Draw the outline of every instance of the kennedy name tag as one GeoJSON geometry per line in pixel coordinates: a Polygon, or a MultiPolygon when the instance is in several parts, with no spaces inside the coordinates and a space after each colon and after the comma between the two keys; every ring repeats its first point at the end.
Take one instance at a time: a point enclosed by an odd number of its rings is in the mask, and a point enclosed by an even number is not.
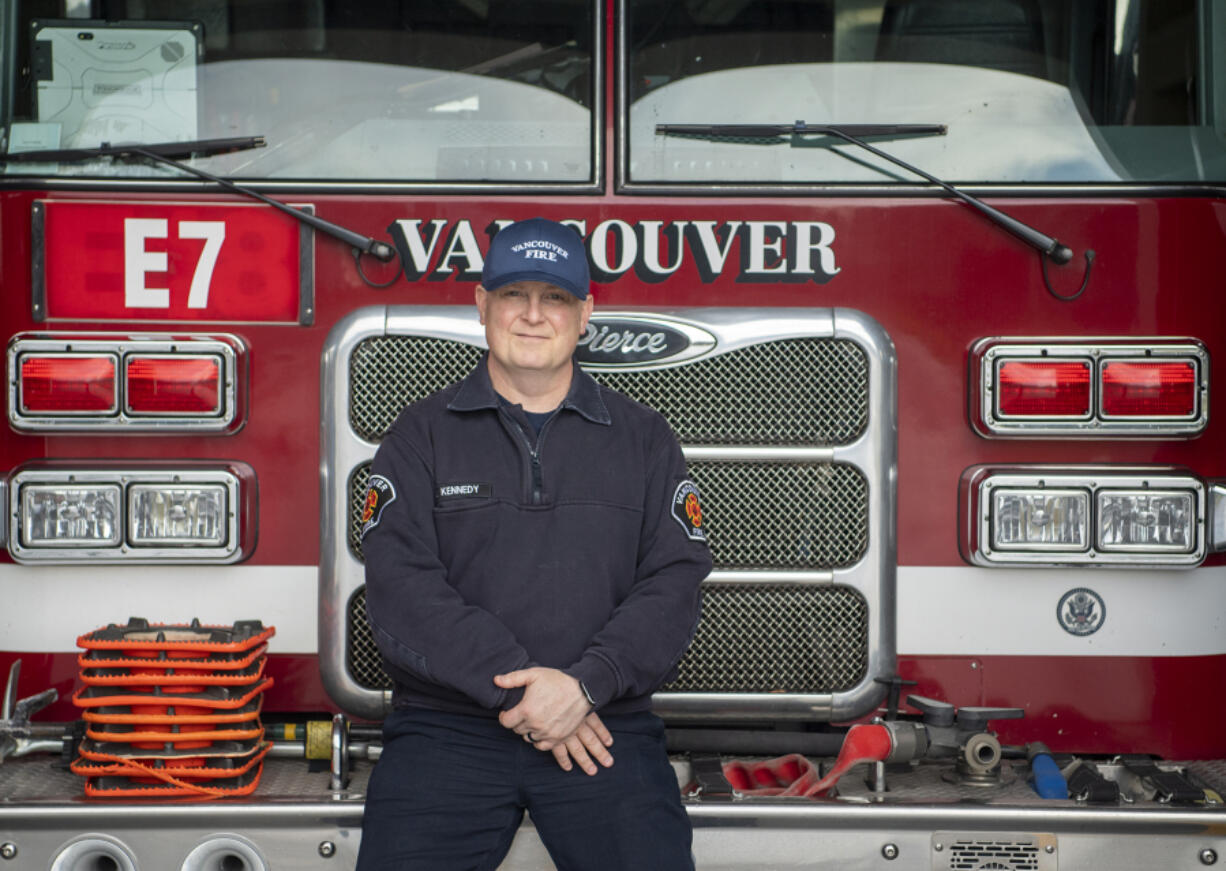
{"type": "Polygon", "coordinates": [[[492,494],[492,486],[488,483],[455,483],[438,485],[436,496],[439,501],[450,499],[465,498],[490,498],[492,494]]]}

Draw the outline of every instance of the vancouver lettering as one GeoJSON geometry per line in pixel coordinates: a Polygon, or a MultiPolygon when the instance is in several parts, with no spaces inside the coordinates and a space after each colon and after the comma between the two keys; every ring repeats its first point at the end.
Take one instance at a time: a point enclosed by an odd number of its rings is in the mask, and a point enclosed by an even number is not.
{"type": "MultiPolygon", "coordinates": [[[[685,267],[694,271],[701,282],[709,284],[727,275],[742,283],[826,283],[840,272],[833,247],[836,235],[832,224],[819,221],[684,220],[676,221],[607,219],[589,226],[588,220],[562,220],[583,236],[593,280],[605,284],[615,282],[631,273],[645,283],[660,283],[685,267]]],[[[468,220],[396,219],[388,228],[399,254],[406,280],[479,282],[488,241],[512,220],[496,220],[477,232],[468,220]],[[486,236],[485,246],[478,243],[479,231],[486,236]]],[[[550,260],[566,254],[559,247],[542,242],[530,242],[516,248],[533,249],[532,256],[550,260]]]]}

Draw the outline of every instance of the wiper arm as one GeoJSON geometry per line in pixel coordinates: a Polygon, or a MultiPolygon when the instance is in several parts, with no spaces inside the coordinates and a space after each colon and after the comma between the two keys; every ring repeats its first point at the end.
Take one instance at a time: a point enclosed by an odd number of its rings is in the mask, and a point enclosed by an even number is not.
{"type": "Polygon", "coordinates": [[[258,200],[321,232],[336,238],[363,253],[370,254],[382,262],[390,262],[397,254],[390,244],[378,241],[288,205],[251,189],[182,162],[175,157],[207,156],[262,147],[266,144],[263,136],[256,136],[145,145],[136,144],[114,145],[105,142],[100,147],[83,149],[31,151],[0,155],[0,162],[67,162],[105,156],[122,158],[139,157],[170,166],[218,185],[232,192],[258,200]]]}
{"type": "MultiPolygon", "coordinates": [[[[944,125],[901,125],[852,124],[811,125],[798,121],[794,124],[763,125],[759,124],[715,124],[711,125],[661,124],[656,127],[657,134],[694,136],[706,138],[719,137],[759,138],[764,139],[786,136],[828,135],[851,143],[911,172],[940,187],[979,211],[995,223],[1058,264],[1066,264],[1072,259],[1073,251],[1055,239],[989,205],[934,176],[866,142],[860,136],[943,135],[948,131],[944,125]]],[[[1093,262],[1093,252],[1087,252],[1087,262],[1093,262]]]]}

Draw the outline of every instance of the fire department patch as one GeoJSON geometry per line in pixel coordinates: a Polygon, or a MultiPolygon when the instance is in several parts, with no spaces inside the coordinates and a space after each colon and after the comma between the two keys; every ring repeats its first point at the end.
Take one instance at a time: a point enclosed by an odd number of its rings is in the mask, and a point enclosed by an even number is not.
{"type": "Polygon", "coordinates": [[[687,480],[679,484],[672,499],[671,514],[682,527],[691,540],[706,541],[706,535],[703,525],[703,516],[698,489],[695,484],[687,480]]]}
{"type": "Polygon", "coordinates": [[[396,497],[393,485],[389,480],[380,475],[372,475],[369,480],[369,485],[366,498],[361,517],[361,528],[360,537],[362,538],[379,523],[383,511],[396,497]]]}
{"type": "Polygon", "coordinates": [[[1057,614],[1060,625],[1065,631],[1077,636],[1085,636],[1098,632],[1105,620],[1105,603],[1097,593],[1087,588],[1074,588],[1063,595],[1058,603],[1057,614]]]}

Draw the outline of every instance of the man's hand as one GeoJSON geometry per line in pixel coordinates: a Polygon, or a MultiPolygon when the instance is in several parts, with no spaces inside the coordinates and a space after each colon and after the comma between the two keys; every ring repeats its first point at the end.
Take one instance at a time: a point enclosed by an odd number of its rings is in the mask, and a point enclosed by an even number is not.
{"type": "Polygon", "coordinates": [[[573,764],[577,764],[587,775],[595,775],[598,770],[595,762],[606,768],[611,767],[614,759],[607,749],[613,742],[613,738],[596,713],[589,713],[574,734],[552,748],[552,753],[560,767],[566,771],[572,770],[573,764]]]}
{"type": "Polygon", "coordinates": [[[556,669],[540,667],[534,667],[494,676],[494,684],[505,689],[524,687],[524,693],[520,702],[514,707],[499,714],[500,724],[524,737],[540,750],[553,750],[556,745],[574,735],[591,709],[577,679],[556,669]]]}

